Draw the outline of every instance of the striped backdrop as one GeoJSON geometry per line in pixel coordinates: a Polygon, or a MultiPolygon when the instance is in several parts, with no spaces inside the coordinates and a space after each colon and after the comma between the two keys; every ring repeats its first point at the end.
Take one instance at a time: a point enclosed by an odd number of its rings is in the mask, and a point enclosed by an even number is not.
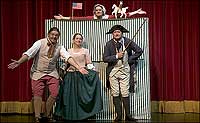
{"type": "Polygon", "coordinates": [[[135,93],[131,93],[130,98],[131,104],[130,109],[132,116],[138,119],[151,119],[150,102],[150,92],[149,57],[149,47],[148,22],[148,18],[133,18],[131,19],[124,19],[102,20],[59,20],[49,19],[45,20],[45,27],[46,35],[50,28],[55,26],[59,28],[61,33],[61,37],[59,38],[59,42],[67,49],[72,47],[71,42],[73,33],[79,32],[83,34],[84,38],[84,47],[89,49],[93,62],[99,72],[99,74],[101,81],[101,92],[103,100],[103,109],[98,115],[97,113],[96,119],[103,120],[113,120],[116,116],[115,110],[112,101],[110,90],[107,89],[105,84],[106,76],[105,67],[106,69],[106,64],[102,62],[102,55],[104,50],[104,46],[106,42],[112,38],[112,34],[106,34],[111,27],[116,24],[120,24],[130,31],[129,33],[124,33],[124,36],[134,40],[144,51],[143,55],[140,57],[137,68],[136,73],[137,81],[135,85],[135,93]]]}

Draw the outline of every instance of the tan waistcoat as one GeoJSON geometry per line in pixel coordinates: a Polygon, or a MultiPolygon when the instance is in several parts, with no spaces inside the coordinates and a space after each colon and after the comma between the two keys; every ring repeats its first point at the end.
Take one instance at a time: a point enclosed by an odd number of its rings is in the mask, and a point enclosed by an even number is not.
{"type": "Polygon", "coordinates": [[[47,55],[47,54],[49,47],[47,44],[47,40],[45,39],[41,39],[41,45],[40,49],[36,55],[33,61],[32,68],[31,66],[31,71],[30,75],[31,79],[36,80],[37,80],[46,75],[52,76],[58,79],[59,77],[56,67],[56,63],[58,58],[59,58],[60,54],[60,50],[61,48],[60,44],[57,43],[57,46],[56,46],[54,54],[52,58],[48,58],[47,55]]]}

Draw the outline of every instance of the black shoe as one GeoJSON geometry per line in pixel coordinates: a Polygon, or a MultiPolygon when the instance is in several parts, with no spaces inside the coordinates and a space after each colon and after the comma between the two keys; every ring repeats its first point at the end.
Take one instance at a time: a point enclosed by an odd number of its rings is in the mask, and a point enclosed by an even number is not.
{"type": "Polygon", "coordinates": [[[64,119],[60,116],[53,116],[54,121],[63,121],[64,119]]]}
{"type": "Polygon", "coordinates": [[[49,118],[48,117],[44,117],[44,116],[40,118],[39,121],[41,123],[45,123],[49,122],[49,118]]]}

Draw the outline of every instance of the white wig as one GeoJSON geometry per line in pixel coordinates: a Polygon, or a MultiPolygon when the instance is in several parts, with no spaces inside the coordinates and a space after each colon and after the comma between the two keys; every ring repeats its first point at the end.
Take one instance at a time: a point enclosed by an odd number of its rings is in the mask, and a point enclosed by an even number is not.
{"type": "Polygon", "coordinates": [[[98,8],[98,6],[102,8],[103,16],[106,14],[106,10],[104,6],[100,4],[95,4],[93,10],[93,14],[95,14],[96,8],[97,6],[98,8]]]}

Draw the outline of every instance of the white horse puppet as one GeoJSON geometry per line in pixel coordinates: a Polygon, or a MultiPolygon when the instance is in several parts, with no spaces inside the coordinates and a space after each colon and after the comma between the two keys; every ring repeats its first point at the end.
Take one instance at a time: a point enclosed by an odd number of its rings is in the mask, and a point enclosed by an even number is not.
{"type": "Polygon", "coordinates": [[[113,4],[112,9],[114,9],[112,13],[112,15],[115,14],[115,18],[117,18],[117,14],[120,13],[120,15],[121,13],[120,18],[122,18],[124,14],[125,18],[127,17],[126,10],[129,8],[127,7],[122,8],[122,6],[123,2],[121,0],[119,6],[119,7],[115,4],[113,4]],[[120,8],[120,6],[121,6],[121,7],[120,8]]]}
{"type": "MultiPolygon", "coordinates": [[[[112,9],[114,9],[112,13],[112,15],[115,14],[115,18],[117,18],[117,14],[120,13],[120,15],[121,13],[120,18],[124,17],[122,16],[125,15],[125,19],[127,17],[126,10],[129,8],[127,7],[122,8],[123,4],[123,1],[120,1],[119,7],[115,4],[113,4],[112,9]]],[[[129,17],[136,14],[146,14],[146,11],[143,11],[141,7],[140,9],[136,10],[137,11],[129,12],[128,15],[129,17]]]]}

